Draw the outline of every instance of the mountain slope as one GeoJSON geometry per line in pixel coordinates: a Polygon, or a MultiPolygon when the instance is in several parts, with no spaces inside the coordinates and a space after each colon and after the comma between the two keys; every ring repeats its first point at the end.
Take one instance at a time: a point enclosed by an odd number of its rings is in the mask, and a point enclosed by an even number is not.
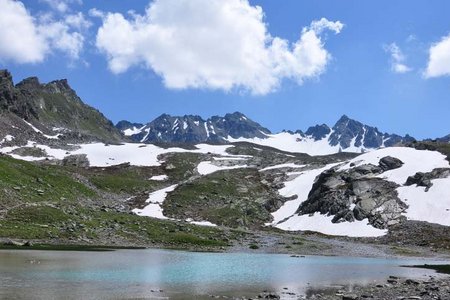
{"type": "Polygon", "coordinates": [[[59,139],[69,141],[80,141],[98,140],[110,142],[116,142],[122,140],[121,134],[106,117],[97,110],[83,103],[76,93],[69,85],[67,80],[58,80],[42,85],[36,77],[29,77],[14,86],[11,74],[6,70],[0,70],[0,122],[3,126],[1,133],[12,135],[16,139],[26,140],[30,138],[37,140],[59,139]]]}

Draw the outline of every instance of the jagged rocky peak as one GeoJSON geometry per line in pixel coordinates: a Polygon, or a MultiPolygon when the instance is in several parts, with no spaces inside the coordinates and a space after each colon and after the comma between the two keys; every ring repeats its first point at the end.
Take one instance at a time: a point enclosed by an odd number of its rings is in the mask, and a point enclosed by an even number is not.
{"type": "Polygon", "coordinates": [[[247,138],[260,137],[264,137],[271,132],[241,113],[237,112],[228,114],[223,117],[219,116],[214,116],[206,120],[197,115],[172,116],[167,114],[163,114],[144,126],[139,128],[135,124],[128,122],[123,122],[115,126],[126,135],[131,136],[133,140],[141,142],[186,143],[194,143],[207,142],[222,143],[226,142],[229,137],[236,138],[243,137],[247,138]]]}
{"type": "Polygon", "coordinates": [[[263,127],[258,123],[250,119],[242,113],[238,112],[235,112],[230,114],[226,114],[223,118],[216,116],[208,120],[216,128],[220,135],[220,136],[225,137],[229,136],[233,138],[238,138],[242,137],[247,138],[252,138],[256,137],[261,138],[265,138],[267,134],[270,134],[270,131],[266,128],[263,127]]]}
{"type": "Polygon", "coordinates": [[[327,125],[325,124],[321,124],[323,125],[317,125],[309,127],[307,131],[304,133],[308,136],[309,136],[313,137],[315,141],[321,140],[322,139],[326,137],[331,132],[331,128],[327,125]]]}
{"type": "Polygon", "coordinates": [[[38,78],[36,77],[30,77],[23,80],[16,85],[16,88],[23,90],[35,90],[41,88],[41,83],[40,83],[38,78]]]}
{"type": "Polygon", "coordinates": [[[343,115],[332,128],[332,133],[329,138],[330,145],[334,146],[338,145],[343,149],[351,147],[371,149],[382,147],[389,147],[397,144],[414,140],[413,138],[407,135],[404,137],[394,134],[383,133],[379,131],[377,127],[368,126],[358,121],[352,119],[345,115],[343,115]]]}

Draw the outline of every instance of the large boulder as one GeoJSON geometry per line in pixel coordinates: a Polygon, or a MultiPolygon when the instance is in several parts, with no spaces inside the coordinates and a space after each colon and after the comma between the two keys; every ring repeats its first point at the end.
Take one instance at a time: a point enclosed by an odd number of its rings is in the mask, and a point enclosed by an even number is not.
{"type": "Polygon", "coordinates": [[[404,164],[400,159],[394,157],[388,156],[381,158],[379,162],[379,165],[383,171],[386,171],[399,168],[404,164]]]}

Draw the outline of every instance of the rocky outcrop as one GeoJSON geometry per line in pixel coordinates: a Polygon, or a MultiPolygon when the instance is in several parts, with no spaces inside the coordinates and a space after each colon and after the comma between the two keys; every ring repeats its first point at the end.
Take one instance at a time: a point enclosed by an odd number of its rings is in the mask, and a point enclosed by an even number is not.
{"type": "Polygon", "coordinates": [[[427,191],[431,188],[433,184],[432,184],[431,180],[441,178],[445,178],[450,177],[450,169],[446,168],[437,168],[433,170],[433,171],[425,173],[421,172],[417,172],[414,176],[409,176],[405,184],[405,185],[410,186],[414,184],[418,186],[422,186],[426,188],[425,191],[427,191]]]}
{"type": "Polygon", "coordinates": [[[298,214],[313,214],[317,212],[333,217],[332,223],[360,221],[367,218],[370,224],[376,228],[385,229],[389,226],[399,223],[402,218],[401,214],[406,210],[407,205],[398,198],[398,194],[396,190],[397,184],[374,176],[382,173],[386,171],[400,167],[403,163],[398,159],[391,157],[383,157],[380,161],[378,166],[370,164],[361,165],[350,169],[340,171],[338,167],[333,168],[322,173],[318,176],[310,192],[306,201],[301,204],[297,211],[298,214]]]}

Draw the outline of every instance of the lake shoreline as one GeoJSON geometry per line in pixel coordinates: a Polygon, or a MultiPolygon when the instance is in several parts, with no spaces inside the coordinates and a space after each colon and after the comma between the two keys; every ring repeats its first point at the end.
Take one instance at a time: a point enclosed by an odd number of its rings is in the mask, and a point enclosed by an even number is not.
{"type": "Polygon", "coordinates": [[[350,290],[339,288],[332,288],[320,291],[313,292],[306,296],[297,294],[288,290],[280,293],[272,292],[262,292],[253,298],[239,298],[242,299],[310,299],[333,300],[349,300],[372,299],[427,300],[442,299],[447,299],[450,295],[450,275],[445,278],[432,276],[425,280],[421,280],[408,278],[401,278],[394,276],[389,276],[384,284],[375,284],[359,286],[355,286],[350,290]]]}
{"type": "Polygon", "coordinates": [[[192,252],[255,253],[303,255],[338,256],[384,258],[429,258],[450,259],[450,250],[425,246],[411,245],[380,241],[376,239],[361,239],[344,237],[328,236],[322,234],[307,232],[300,232],[290,233],[271,231],[246,231],[237,238],[229,241],[227,246],[210,246],[191,244],[151,243],[127,243],[114,241],[110,242],[103,240],[92,240],[88,243],[80,241],[59,239],[55,240],[32,240],[5,238],[0,237],[0,250],[44,250],[67,251],[111,251],[123,249],[139,250],[146,249],[161,249],[191,251],[192,252]]]}

